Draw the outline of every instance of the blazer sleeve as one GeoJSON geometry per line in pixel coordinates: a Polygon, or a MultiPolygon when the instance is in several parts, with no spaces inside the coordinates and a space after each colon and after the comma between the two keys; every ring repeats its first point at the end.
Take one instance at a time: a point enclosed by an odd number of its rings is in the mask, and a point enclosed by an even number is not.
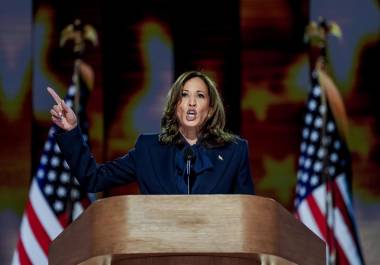
{"type": "Polygon", "coordinates": [[[126,184],[136,180],[135,172],[136,174],[136,153],[135,148],[131,150],[124,156],[112,161],[101,164],[97,164],[95,160],[83,138],[79,126],[70,131],[62,133],[57,133],[55,136],[58,144],[64,157],[70,168],[71,172],[83,188],[89,192],[98,192],[113,187],[126,184]]]}
{"type": "Polygon", "coordinates": [[[248,144],[246,140],[242,140],[239,145],[240,145],[241,149],[240,154],[241,152],[241,157],[237,176],[235,180],[235,182],[233,192],[236,194],[255,194],[254,191],[254,187],[251,174],[249,163],[248,144]]]}

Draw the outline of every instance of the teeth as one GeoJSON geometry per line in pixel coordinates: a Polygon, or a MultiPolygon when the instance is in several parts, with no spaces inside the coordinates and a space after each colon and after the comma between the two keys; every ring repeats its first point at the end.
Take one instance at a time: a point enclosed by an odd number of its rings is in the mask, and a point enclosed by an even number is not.
{"type": "Polygon", "coordinates": [[[187,111],[186,119],[189,121],[191,121],[195,120],[196,116],[196,111],[192,110],[188,110],[190,111],[187,111]]]}

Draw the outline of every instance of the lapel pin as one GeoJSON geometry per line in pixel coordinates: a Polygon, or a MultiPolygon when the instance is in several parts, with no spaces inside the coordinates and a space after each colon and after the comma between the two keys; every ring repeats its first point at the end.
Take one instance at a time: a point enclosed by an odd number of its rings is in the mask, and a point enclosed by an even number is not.
{"type": "Polygon", "coordinates": [[[223,157],[220,155],[218,155],[218,159],[222,161],[223,161],[223,157]]]}

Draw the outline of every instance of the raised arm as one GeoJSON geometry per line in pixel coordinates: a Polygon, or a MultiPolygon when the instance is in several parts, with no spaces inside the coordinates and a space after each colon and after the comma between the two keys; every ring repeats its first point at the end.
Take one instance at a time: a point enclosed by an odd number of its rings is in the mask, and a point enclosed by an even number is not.
{"type": "Polygon", "coordinates": [[[73,110],[68,106],[65,103],[53,89],[47,88],[48,92],[52,96],[56,103],[50,111],[52,117],[52,121],[65,132],[59,132],[55,135],[57,142],[64,157],[70,168],[72,174],[87,191],[92,192],[102,191],[109,188],[125,184],[135,180],[135,150],[131,150],[128,154],[118,159],[102,164],[97,164],[88,146],[83,139],[81,131],[77,123],[77,118],[73,110]]]}
{"type": "Polygon", "coordinates": [[[135,181],[136,167],[135,150],[133,149],[126,155],[115,160],[110,161],[103,164],[97,164],[87,145],[84,141],[79,127],[77,126],[72,130],[67,132],[56,134],[56,140],[70,168],[71,172],[85,189],[89,192],[96,192],[103,191],[110,188],[120,186],[135,181]]]}

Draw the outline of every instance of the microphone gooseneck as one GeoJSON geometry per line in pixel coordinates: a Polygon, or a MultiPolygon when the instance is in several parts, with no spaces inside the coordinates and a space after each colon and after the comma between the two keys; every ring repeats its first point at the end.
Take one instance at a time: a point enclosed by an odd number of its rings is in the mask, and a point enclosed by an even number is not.
{"type": "Polygon", "coordinates": [[[186,166],[187,184],[187,189],[189,195],[190,193],[190,182],[191,166],[191,162],[194,161],[195,157],[194,153],[191,147],[187,147],[184,152],[184,157],[186,162],[186,166]]]}

